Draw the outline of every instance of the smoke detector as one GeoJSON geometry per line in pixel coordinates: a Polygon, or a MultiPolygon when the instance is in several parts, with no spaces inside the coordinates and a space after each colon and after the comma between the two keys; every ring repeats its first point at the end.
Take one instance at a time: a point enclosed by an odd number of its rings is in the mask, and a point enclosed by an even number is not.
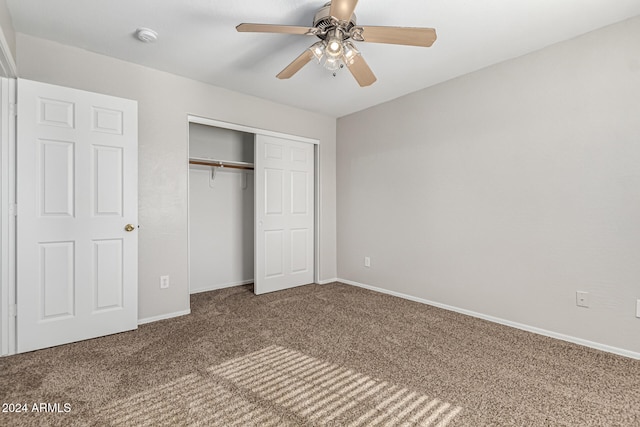
{"type": "Polygon", "coordinates": [[[151,29],[141,27],[136,30],[135,34],[138,39],[143,42],[148,43],[152,43],[156,41],[158,37],[158,36],[157,32],[151,29]]]}

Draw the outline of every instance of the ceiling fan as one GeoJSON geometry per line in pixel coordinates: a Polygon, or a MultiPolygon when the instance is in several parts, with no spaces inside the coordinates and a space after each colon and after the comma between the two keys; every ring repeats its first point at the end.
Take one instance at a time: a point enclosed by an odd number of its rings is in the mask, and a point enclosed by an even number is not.
{"type": "Polygon", "coordinates": [[[362,26],[356,25],[356,16],[354,12],[358,0],[334,0],[327,3],[315,13],[313,27],[245,23],[239,24],[236,28],[238,32],[278,33],[317,36],[320,40],[306,50],[276,76],[280,79],[288,79],[314,58],[326,68],[334,72],[345,65],[361,87],[372,85],[377,79],[352,41],[394,44],[428,47],[432,45],[436,39],[435,29],[429,28],[374,26],[362,26]]]}

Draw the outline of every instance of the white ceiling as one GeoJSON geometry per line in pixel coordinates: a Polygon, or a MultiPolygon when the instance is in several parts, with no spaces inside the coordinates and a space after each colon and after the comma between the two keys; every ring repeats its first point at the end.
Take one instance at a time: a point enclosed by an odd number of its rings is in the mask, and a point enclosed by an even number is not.
{"type": "Polygon", "coordinates": [[[346,69],[333,76],[319,65],[311,63],[289,80],[278,80],[274,76],[316,40],[314,36],[236,33],[235,25],[245,22],[311,26],[314,12],[324,4],[324,0],[7,0],[16,31],[92,51],[304,109],[335,117],[339,117],[502,61],[640,14],[640,0],[361,0],[356,9],[358,25],[378,25],[431,27],[437,29],[438,39],[431,48],[365,43],[356,43],[379,80],[371,86],[361,89],[346,69]],[[144,44],[133,37],[137,27],[150,27],[160,34],[155,44],[144,44]]]}

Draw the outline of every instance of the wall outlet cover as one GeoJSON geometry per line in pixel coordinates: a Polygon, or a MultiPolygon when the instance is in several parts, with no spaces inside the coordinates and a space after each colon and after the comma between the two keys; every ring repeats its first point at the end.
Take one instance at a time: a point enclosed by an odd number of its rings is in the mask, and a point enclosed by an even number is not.
{"type": "Polygon", "coordinates": [[[581,291],[577,291],[576,294],[576,305],[580,307],[583,307],[588,308],[590,305],[589,293],[587,292],[581,291]]]}
{"type": "Polygon", "coordinates": [[[169,287],[169,276],[160,276],[160,287],[161,289],[165,289],[169,287]]]}

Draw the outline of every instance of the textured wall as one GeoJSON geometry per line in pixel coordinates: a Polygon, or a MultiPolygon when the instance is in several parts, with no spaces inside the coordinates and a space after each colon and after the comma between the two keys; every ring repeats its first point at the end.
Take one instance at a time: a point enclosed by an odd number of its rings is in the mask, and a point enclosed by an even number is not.
{"type": "Polygon", "coordinates": [[[15,60],[16,54],[16,36],[11,17],[11,15],[7,6],[7,0],[0,0],[0,28],[2,31],[12,56],[15,60]]]}
{"type": "Polygon", "coordinates": [[[343,118],[338,120],[338,277],[634,352],[640,352],[640,319],[635,317],[636,299],[640,296],[640,79],[640,18],[635,18],[517,58],[343,118]],[[591,309],[576,307],[576,290],[591,292],[591,309]],[[371,268],[363,267],[363,256],[371,256],[371,268]]]}
{"type": "Polygon", "coordinates": [[[322,280],[336,278],[335,241],[335,119],[285,106],[82,50],[17,33],[18,73],[19,77],[137,100],[139,111],[139,221],[141,226],[139,237],[139,317],[146,318],[182,311],[189,307],[187,239],[187,188],[188,166],[187,160],[188,114],[320,140],[321,228],[320,240],[321,254],[320,276],[322,280]],[[160,275],[171,275],[171,288],[162,290],[158,287],[160,275]]]}
{"type": "Polygon", "coordinates": [[[190,224],[189,237],[190,289],[192,293],[225,287],[253,281],[254,275],[254,196],[253,171],[245,172],[236,169],[225,168],[216,170],[215,179],[211,182],[211,168],[203,167],[192,167],[189,172],[190,178],[189,186],[190,224]],[[243,180],[243,175],[247,175],[246,184],[243,180]]]}

